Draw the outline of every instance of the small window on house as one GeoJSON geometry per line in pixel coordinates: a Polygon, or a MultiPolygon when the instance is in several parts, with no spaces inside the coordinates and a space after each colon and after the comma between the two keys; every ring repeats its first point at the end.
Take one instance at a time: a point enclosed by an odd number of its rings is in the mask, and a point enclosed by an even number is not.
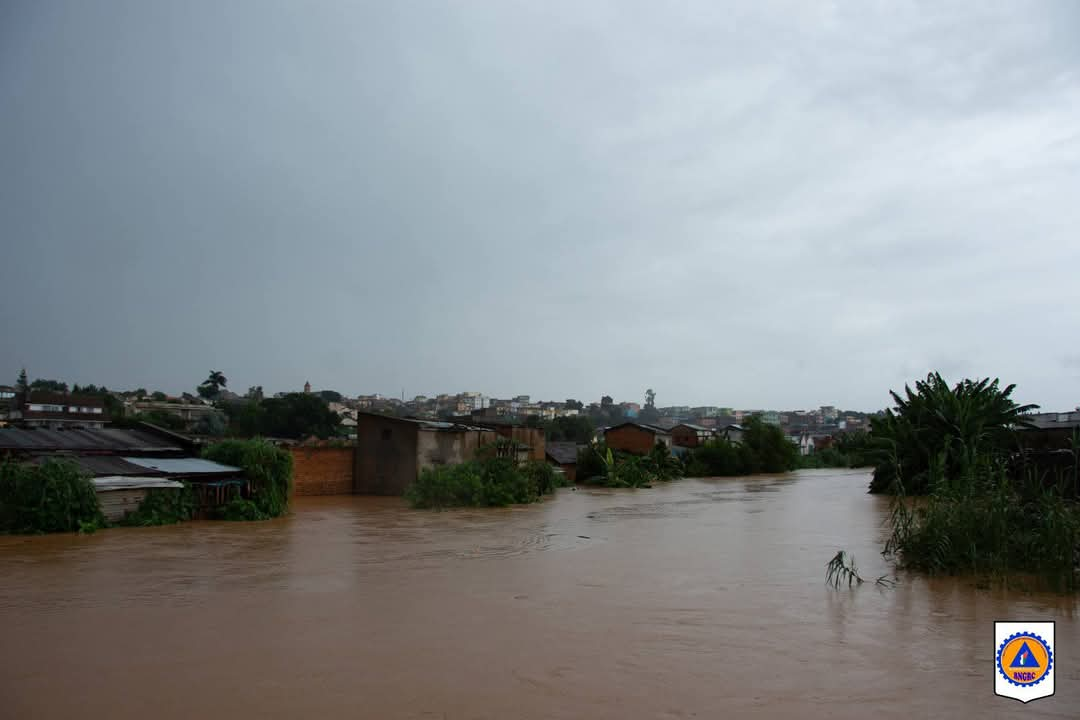
{"type": "Polygon", "coordinates": [[[383,440],[390,440],[392,436],[392,431],[388,428],[381,430],[381,436],[383,440]]]}

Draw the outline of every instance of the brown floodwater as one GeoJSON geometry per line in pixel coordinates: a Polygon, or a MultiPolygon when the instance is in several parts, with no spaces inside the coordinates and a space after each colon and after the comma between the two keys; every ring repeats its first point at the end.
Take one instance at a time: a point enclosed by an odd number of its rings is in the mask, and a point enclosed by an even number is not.
{"type": "Polygon", "coordinates": [[[868,475],[860,471],[802,471],[791,475],[680,481],[645,490],[564,490],[543,504],[505,509],[438,512],[412,511],[399,499],[351,497],[298,500],[290,517],[266,523],[195,523],[164,528],[107,530],[93,536],[0,537],[0,718],[681,718],[756,717],[777,718],[1080,717],[1080,604],[1072,598],[975,588],[970,582],[901,577],[898,587],[832,590],[823,584],[825,564],[838,548],[853,552],[865,577],[875,578],[891,569],[880,556],[888,501],[865,494],[868,475]],[[1056,696],[1024,705],[994,693],[994,619],[1056,620],[1056,696]]]}

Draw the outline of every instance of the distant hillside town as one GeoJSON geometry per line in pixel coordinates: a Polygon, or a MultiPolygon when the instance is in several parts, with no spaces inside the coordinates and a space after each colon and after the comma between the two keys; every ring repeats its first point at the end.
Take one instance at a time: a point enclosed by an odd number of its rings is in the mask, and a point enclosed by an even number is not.
{"type": "Polygon", "coordinates": [[[592,403],[571,398],[563,400],[535,400],[526,394],[501,399],[473,391],[404,398],[367,393],[351,397],[334,390],[314,390],[309,381],[293,392],[280,392],[265,397],[261,386],[252,386],[244,394],[229,391],[224,373],[215,370],[193,391],[174,395],[142,388],[122,391],[45,379],[28,380],[24,371],[14,386],[0,385],[0,426],[97,428],[139,420],[194,434],[223,435],[230,427],[251,432],[242,434],[352,436],[359,411],[423,420],[488,421],[538,426],[562,418],[586,418],[598,429],[626,422],[635,422],[667,430],[683,425],[717,431],[742,424],[746,418],[756,414],[764,423],[780,427],[793,441],[805,436],[822,437],[868,429],[871,414],[830,406],[793,410],[743,409],[714,405],[690,406],[657,406],[655,391],[647,389],[643,402],[617,401],[607,394],[592,403]]]}

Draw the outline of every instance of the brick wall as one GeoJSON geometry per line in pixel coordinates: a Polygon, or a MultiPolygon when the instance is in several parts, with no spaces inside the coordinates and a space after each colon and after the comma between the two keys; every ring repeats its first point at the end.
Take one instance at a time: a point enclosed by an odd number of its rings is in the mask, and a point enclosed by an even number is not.
{"type": "Polygon", "coordinates": [[[356,450],[351,447],[295,447],[290,449],[293,458],[294,470],[294,494],[298,496],[309,495],[334,495],[353,494],[353,464],[356,450]]]}
{"type": "Polygon", "coordinates": [[[656,434],[646,429],[633,425],[625,425],[608,430],[605,434],[605,443],[613,450],[620,450],[637,455],[644,455],[649,453],[656,444],[656,434]]]}

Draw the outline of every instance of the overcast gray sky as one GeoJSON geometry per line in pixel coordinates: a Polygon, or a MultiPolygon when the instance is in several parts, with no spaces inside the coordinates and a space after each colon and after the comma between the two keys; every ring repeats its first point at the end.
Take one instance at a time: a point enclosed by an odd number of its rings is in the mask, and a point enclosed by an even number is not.
{"type": "Polygon", "coordinates": [[[12,382],[23,364],[33,376],[180,392],[221,368],[238,392],[258,383],[275,392],[312,384],[346,393],[423,394],[476,390],[497,396],[636,400],[655,387],[658,403],[793,408],[832,404],[871,411],[888,405],[887,391],[939,369],[949,379],[990,375],[1018,384],[1017,399],[1057,410],[1080,404],[1080,4],[1072,2],[557,2],[149,2],[7,2],[0,4],[0,212],[2,220],[0,381],[12,382]]]}

